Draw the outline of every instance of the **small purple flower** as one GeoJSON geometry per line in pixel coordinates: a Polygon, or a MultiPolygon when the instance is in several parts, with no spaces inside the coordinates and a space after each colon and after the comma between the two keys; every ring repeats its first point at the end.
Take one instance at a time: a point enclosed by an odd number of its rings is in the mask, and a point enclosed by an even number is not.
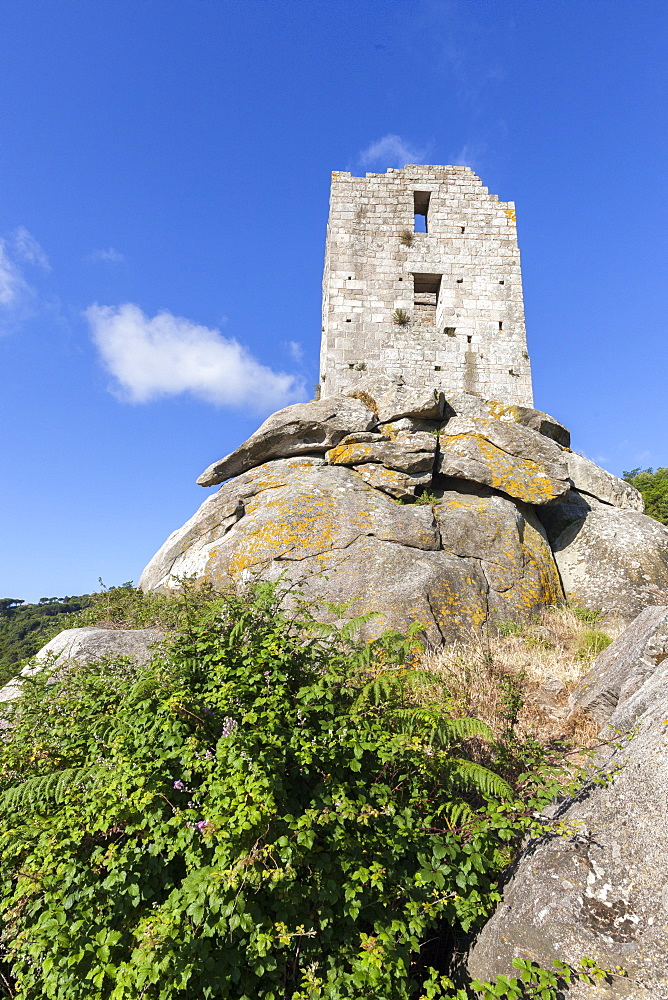
{"type": "Polygon", "coordinates": [[[224,737],[231,735],[238,726],[238,724],[233,718],[229,717],[225,717],[222,728],[221,732],[221,736],[224,737]]]}
{"type": "Polygon", "coordinates": [[[181,779],[176,779],[173,784],[173,788],[177,790],[182,790],[186,787],[184,783],[181,779]]]}
{"type": "Polygon", "coordinates": [[[199,833],[205,833],[210,825],[209,820],[201,820],[195,824],[196,828],[201,832],[199,833]]]}

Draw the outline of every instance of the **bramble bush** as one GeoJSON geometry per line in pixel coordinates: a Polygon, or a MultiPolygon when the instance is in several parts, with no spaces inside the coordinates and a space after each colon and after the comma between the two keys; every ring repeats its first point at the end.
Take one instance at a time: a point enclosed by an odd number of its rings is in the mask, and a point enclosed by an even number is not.
{"type": "MultiPolygon", "coordinates": [[[[352,998],[399,1000],[474,996],[469,987],[455,988],[427,941],[449,935],[455,940],[476,928],[498,901],[497,879],[525,831],[538,828],[534,813],[552,798],[563,772],[536,743],[492,743],[488,727],[476,718],[455,718],[432,677],[414,668],[416,639],[391,633],[363,647],[353,640],[359,620],[341,629],[319,625],[304,606],[282,611],[276,588],[263,584],[240,596],[195,603],[183,629],[147,666],[119,660],[35,676],[13,707],[0,749],[0,917],[4,994],[27,1000],[346,1000],[352,998]]],[[[522,970],[527,985],[472,984],[477,996],[550,996],[543,971],[522,970]]]]}

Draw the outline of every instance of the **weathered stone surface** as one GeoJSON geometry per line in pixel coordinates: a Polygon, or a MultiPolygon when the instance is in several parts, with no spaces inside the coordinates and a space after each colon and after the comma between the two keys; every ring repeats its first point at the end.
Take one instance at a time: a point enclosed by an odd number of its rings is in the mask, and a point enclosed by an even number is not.
{"type": "Polygon", "coordinates": [[[306,403],[289,406],[272,414],[251,437],[232,453],[208,467],[197,480],[199,485],[208,486],[222,483],[270,460],[304,454],[325,452],[351,432],[370,430],[377,422],[376,415],[361,400],[347,396],[337,396],[326,400],[316,400],[306,403]]]}
{"type": "Polygon", "coordinates": [[[440,421],[436,420],[429,420],[411,417],[404,417],[397,420],[379,425],[376,431],[393,439],[399,433],[406,432],[410,433],[423,432],[429,432],[437,435],[440,425],[440,421]]]}
{"type": "Polygon", "coordinates": [[[431,471],[421,475],[410,475],[393,469],[389,469],[379,464],[369,462],[352,467],[367,484],[395,498],[414,496],[417,490],[430,485],[432,481],[432,475],[431,471]]]}
{"type": "Polygon", "coordinates": [[[155,652],[154,646],[166,637],[162,630],[154,628],[131,630],[90,627],[82,627],[63,630],[35,654],[34,660],[22,670],[20,675],[7,683],[0,691],[0,702],[10,702],[22,694],[22,679],[34,675],[45,668],[61,668],[71,662],[83,663],[99,661],[118,656],[128,657],[139,663],[149,662],[155,652]]]}
{"type": "Polygon", "coordinates": [[[379,422],[384,423],[404,417],[413,417],[425,420],[439,420],[443,415],[443,394],[434,388],[413,388],[404,384],[397,379],[380,381],[362,381],[355,386],[357,390],[364,389],[375,401],[379,422]]]}
{"type": "Polygon", "coordinates": [[[594,497],[603,502],[616,507],[644,512],[644,502],[641,494],[636,488],[603,469],[585,457],[573,452],[565,453],[568,470],[568,475],[575,490],[594,497]]]}
{"type": "Polygon", "coordinates": [[[308,459],[298,458],[267,463],[233,480],[206,501],[194,517],[170,537],[142,574],[139,585],[143,589],[162,589],[176,584],[175,577],[192,575],[207,579],[221,588],[238,583],[242,573],[252,574],[272,562],[309,559],[324,560],[331,550],[345,550],[357,537],[369,535],[415,548],[438,549],[438,534],[431,510],[427,507],[402,506],[369,486],[353,471],[340,467],[315,465],[308,459]]]}
{"type": "Polygon", "coordinates": [[[570,486],[562,450],[557,444],[535,432],[514,424],[490,419],[473,419],[466,417],[452,417],[442,429],[439,442],[440,454],[436,468],[441,474],[463,478],[488,485],[522,501],[538,505],[549,502],[567,492],[570,486]]]}
{"type": "Polygon", "coordinates": [[[536,514],[546,532],[548,539],[552,544],[565,528],[574,522],[582,519],[589,513],[591,509],[600,503],[593,498],[580,495],[577,491],[570,489],[557,501],[551,504],[536,507],[536,514]]]}
{"type": "Polygon", "coordinates": [[[567,597],[580,606],[617,613],[629,622],[647,606],[668,603],[668,528],[651,518],[636,511],[594,503],[587,515],[575,520],[558,535],[553,543],[553,552],[567,597]]]}
{"type": "MultiPolygon", "coordinates": [[[[312,459],[300,457],[268,463],[225,484],[182,529],[172,535],[147,567],[140,580],[141,589],[169,590],[185,575],[208,580],[218,588],[239,587],[256,578],[300,583],[314,603],[354,601],[348,613],[379,612],[364,633],[373,636],[387,627],[405,628],[415,619],[423,622],[428,640],[437,643],[470,636],[491,615],[520,618],[537,605],[555,600],[560,594],[557,574],[544,536],[529,509],[493,495],[461,497],[452,489],[440,505],[401,505],[367,484],[356,470],[313,463],[312,459]]],[[[376,475],[390,474],[375,463],[362,463],[358,469],[376,475]]],[[[474,490],[464,482],[463,490],[474,490]]]]}
{"type": "Polygon", "coordinates": [[[609,722],[620,704],[625,702],[641,688],[668,656],[668,606],[653,606],[643,610],[616,640],[595,659],[590,669],[572,694],[570,699],[572,706],[584,708],[601,723],[609,722]]]}
{"type": "Polygon", "coordinates": [[[541,605],[554,603],[563,597],[559,576],[542,527],[531,510],[526,505],[516,503],[483,487],[467,489],[463,482],[457,490],[434,490],[440,501],[434,509],[443,548],[459,556],[478,559],[489,588],[488,599],[489,612],[497,619],[514,618],[534,610],[541,605]]]}
{"type": "MultiPolygon", "coordinates": [[[[300,583],[309,597],[314,599],[316,609],[321,609],[325,601],[341,603],[353,602],[346,613],[350,616],[370,612],[378,614],[362,631],[363,637],[369,639],[392,627],[404,632],[415,620],[422,623],[426,641],[434,645],[471,637],[484,623],[487,617],[487,585],[478,561],[459,558],[446,551],[413,548],[371,536],[360,536],[345,550],[333,549],[321,554],[316,565],[315,560],[276,562],[267,568],[266,578],[275,579],[285,569],[285,580],[300,583]]],[[[430,512],[428,507],[408,508],[430,512]]]]}
{"type": "MultiPolygon", "coordinates": [[[[569,1000],[632,998],[636,1000],[665,1000],[668,996],[668,796],[668,728],[666,724],[668,697],[668,659],[659,659],[643,682],[636,670],[649,649],[664,646],[667,607],[650,610],[628,637],[619,637],[616,651],[605,660],[611,673],[601,685],[620,697],[610,719],[611,726],[636,727],[636,735],[613,753],[611,764],[620,768],[609,786],[592,785],[558,809],[558,818],[574,829],[571,836],[547,838],[529,845],[523,853],[495,914],[483,929],[469,957],[469,972],[483,978],[512,973],[512,957],[529,958],[549,967],[554,958],[575,964],[583,957],[591,957],[604,967],[622,966],[628,974],[627,978],[616,977],[610,987],[577,986],[568,992],[569,1000]],[[633,690],[619,683],[625,674],[641,684],[633,690]]],[[[599,710],[607,713],[612,705],[598,700],[599,710]]]]}
{"type": "Polygon", "coordinates": [[[437,440],[436,435],[423,432],[414,433],[398,432],[391,438],[385,435],[355,434],[348,435],[334,448],[328,451],[325,456],[327,462],[332,465],[341,465],[356,466],[366,462],[380,463],[386,467],[414,476],[433,472],[436,452],[437,440]]]}
{"type": "Polygon", "coordinates": [[[503,422],[519,424],[550,438],[564,447],[570,447],[570,432],[566,427],[547,414],[532,408],[489,400],[464,392],[447,396],[445,407],[445,417],[460,416],[470,417],[475,420],[492,418],[503,422]]]}

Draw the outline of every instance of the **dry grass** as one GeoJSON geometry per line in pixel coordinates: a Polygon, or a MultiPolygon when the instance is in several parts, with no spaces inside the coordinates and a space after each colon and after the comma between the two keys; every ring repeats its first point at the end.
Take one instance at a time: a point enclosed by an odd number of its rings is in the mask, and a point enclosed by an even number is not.
{"type": "Polygon", "coordinates": [[[422,665],[444,682],[447,695],[456,714],[477,716],[489,724],[497,736],[507,727],[513,696],[518,704],[516,732],[518,736],[533,734],[545,743],[565,737],[587,746],[595,739],[597,727],[592,718],[583,712],[571,714],[568,703],[569,695],[603,646],[618,636],[625,627],[621,620],[601,614],[593,622],[585,611],[563,607],[548,607],[536,614],[526,623],[498,623],[489,627],[487,636],[472,636],[470,642],[454,644],[441,650],[426,652],[422,665]]]}

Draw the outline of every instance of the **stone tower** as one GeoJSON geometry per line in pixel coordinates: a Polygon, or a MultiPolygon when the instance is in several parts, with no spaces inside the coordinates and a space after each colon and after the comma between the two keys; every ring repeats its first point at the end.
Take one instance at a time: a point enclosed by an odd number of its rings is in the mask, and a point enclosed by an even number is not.
{"type": "Polygon", "coordinates": [[[413,165],[359,178],[344,172],[333,172],[323,285],[323,323],[320,373],[322,398],[352,390],[359,379],[372,380],[375,375],[401,376],[410,387],[437,387],[450,394],[462,390],[491,399],[528,406],[533,406],[530,364],[526,346],[520,263],[513,202],[500,202],[468,167],[413,165]]]}

